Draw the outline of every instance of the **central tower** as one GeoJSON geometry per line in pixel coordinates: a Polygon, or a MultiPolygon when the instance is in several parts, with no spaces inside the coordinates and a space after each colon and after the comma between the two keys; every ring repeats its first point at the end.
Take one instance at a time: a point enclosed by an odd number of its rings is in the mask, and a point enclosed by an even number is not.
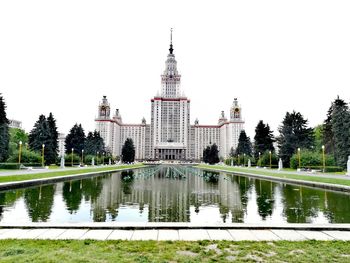
{"type": "Polygon", "coordinates": [[[153,159],[170,160],[183,160],[188,158],[190,120],[190,101],[180,93],[180,86],[181,76],[178,72],[177,67],[177,62],[175,58],[172,40],[172,31],[171,29],[169,54],[165,63],[165,69],[161,77],[161,92],[159,96],[154,97],[151,101],[151,155],[153,159]]]}

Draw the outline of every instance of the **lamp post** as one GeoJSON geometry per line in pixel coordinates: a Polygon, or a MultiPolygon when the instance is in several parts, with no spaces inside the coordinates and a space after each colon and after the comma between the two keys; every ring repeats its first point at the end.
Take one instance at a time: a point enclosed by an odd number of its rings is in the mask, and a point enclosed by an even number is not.
{"type": "Polygon", "coordinates": [[[261,156],[261,152],[257,153],[259,154],[259,158],[258,161],[261,166],[261,162],[260,158],[261,156]]]}
{"type": "Polygon", "coordinates": [[[44,167],[44,154],[45,144],[42,144],[42,167],[44,167]]]}
{"type": "Polygon", "coordinates": [[[323,165],[323,172],[325,172],[325,147],[326,146],[322,145],[322,151],[323,165]]]}
{"type": "Polygon", "coordinates": [[[98,161],[99,151],[97,151],[96,156],[96,165],[98,165],[98,161]]]}
{"type": "Polygon", "coordinates": [[[73,160],[74,148],[72,148],[71,151],[71,165],[73,168],[73,160]]]}
{"type": "Polygon", "coordinates": [[[104,166],[104,160],[105,152],[103,152],[103,162],[102,160],[103,164],[104,166]]]}
{"type": "Polygon", "coordinates": [[[240,155],[238,153],[238,167],[240,164],[240,155]]]}
{"type": "Polygon", "coordinates": [[[19,141],[19,150],[18,163],[21,164],[21,157],[22,145],[22,141],[19,141]]]}
{"type": "Polygon", "coordinates": [[[298,158],[299,168],[301,168],[301,160],[300,153],[301,149],[299,147],[298,149],[298,158]]]}
{"type": "Polygon", "coordinates": [[[272,167],[272,153],[273,152],[269,151],[270,163],[270,170],[272,167]]]}
{"type": "Polygon", "coordinates": [[[84,164],[84,149],[82,149],[81,158],[82,167],[84,164]]]}
{"type": "Polygon", "coordinates": [[[245,158],[246,154],[244,152],[243,159],[243,167],[245,167],[245,158]]]}

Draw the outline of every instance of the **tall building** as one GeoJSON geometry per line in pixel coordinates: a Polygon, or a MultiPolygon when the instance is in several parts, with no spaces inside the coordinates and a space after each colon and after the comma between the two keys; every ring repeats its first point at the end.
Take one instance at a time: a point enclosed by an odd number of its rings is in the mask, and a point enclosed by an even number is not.
{"type": "Polygon", "coordinates": [[[103,96],[102,102],[98,105],[98,114],[95,120],[96,128],[100,133],[108,150],[112,152],[113,155],[120,156],[122,146],[127,138],[131,138],[134,142],[136,153],[135,158],[138,160],[150,159],[155,160],[200,160],[203,155],[203,149],[209,145],[216,143],[219,149],[219,155],[224,158],[228,156],[231,148],[236,148],[238,143],[238,138],[244,124],[242,117],[242,111],[237,99],[235,98],[230,109],[230,115],[227,119],[223,110],[216,125],[200,125],[197,118],[193,126],[190,123],[190,100],[180,91],[181,77],[177,69],[177,62],[175,58],[171,34],[169,53],[165,65],[165,69],[161,77],[161,92],[151,99],[151,123],[147,125],[144,117],[140,124],[124,124],[118,108],[111,114],[111,108],[106,96],[103,96]]]}

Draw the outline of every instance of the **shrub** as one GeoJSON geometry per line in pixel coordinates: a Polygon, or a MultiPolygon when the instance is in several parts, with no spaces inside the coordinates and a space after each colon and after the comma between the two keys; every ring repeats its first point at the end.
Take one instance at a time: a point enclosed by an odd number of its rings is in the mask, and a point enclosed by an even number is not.
{"type": "Polygon", "coordinates": [[[20,164],[16,163],[0,163],[0,169],[18,169],[20,168],[20,164]]]}
{"type": "MultiPolygon", "coordinates": [[[[321,167],[322,170],[323,168],[323,159],[322,154],[317,152],[313,152],[309,150],[301,150],[300,155],[301,167],[304,168],[313,169],[310,167],[321,167]]],[[[298,154],[295,154],[291,157],[290,162],[290,168],[295,169],[297,169],[299,165],[299,161],[298,154]]],[[[328,166],[335,166],[335,161],[333,157],[329,155],[325,155],[325,165],[328,166]]]]}
{"type": "MultiPolygon", "coordinates": [[[[41,155],[39,153],[32,151],[24,149],[23,149],[21,153],[21,163],[25,163],[29,164],[34,163],[41,163],[42,159],[41,155]]],[[[12,155],[11,155],[7,161],[7,162],[12,163],[18,163],[19,154],[19,150],[15,150],[12,155]]]]}
{"type": "MultiPolygon", "coordinates": [[[[66,155],[65,156],[65,166],[71,166],[72,164],[72,155],[71,153],[66,155]]],[[[81,161],[80,155],[79,157],[78,155],[73,153],[73,165],[79,165],[81,161]]]]}
{"type": "MultiPolygon", "coordinates": [[[[270,154],[267,150],[266,152],[262,154],[258,160],[257,165],[261,167],[269,167],[270,165],[270,154]]],[[[278,167],[278,158],[275,152],[272,152],[271,157],[271,167],[273,168],[278,167]]]]}

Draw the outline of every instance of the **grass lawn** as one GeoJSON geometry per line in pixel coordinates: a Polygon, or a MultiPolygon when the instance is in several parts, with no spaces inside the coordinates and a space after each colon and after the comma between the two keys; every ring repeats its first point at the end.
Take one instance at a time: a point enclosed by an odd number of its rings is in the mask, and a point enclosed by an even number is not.
{"type": "Polygon", "coordinates": [[[0,244],[0,262],[76,262],[228,262],[232,261],[237,262],[350,262],[350,242],[336,241],[312,241],[292,242],[288,241],[268,242],[255,242],[207,241],[190,242],[180,241],[108,241],[76,240],[62,240],[58,241],[50,240],[2,240],[0,244]]]}
{"type": "Polygon", "coordinates": [[[56,172],[38,173],[23,174],[19,175],[0,176],[0,183],[8,182],[21,181],[29,180],[33,179],[48,178],[53,177],[70,175],[74,175],[92,172],[108,171],[112,171],[127,168],[133,169],[134,168],[138,168],[144,166],[143,164],[137,164],[135,165],[130,165],[114,166],[102,167],[92,168],[82,169],[61,171],[61,170],[56,172]]]}
{"type": "Polygon", "coordinates": [[[291,174],[280,172],[279,173],[271,172],[269,170],[250,168],[252,169],[236,167],[225,166],[215,165],[216,166],[201,164],[197,166],[196,167],[204,169],[213,169],[213,170],[217,169],[234,172],[240,173],[241,172],[249,173],[259,175],[273,176],[274,177],[285,178],[301,180],[316,182],[325,183],[336,184],[341,185],[350,186],[350,180],[334,178],[326,178],[320,177],[316,175],[311,175],[309,176],[305,175],[291,174]]]}

